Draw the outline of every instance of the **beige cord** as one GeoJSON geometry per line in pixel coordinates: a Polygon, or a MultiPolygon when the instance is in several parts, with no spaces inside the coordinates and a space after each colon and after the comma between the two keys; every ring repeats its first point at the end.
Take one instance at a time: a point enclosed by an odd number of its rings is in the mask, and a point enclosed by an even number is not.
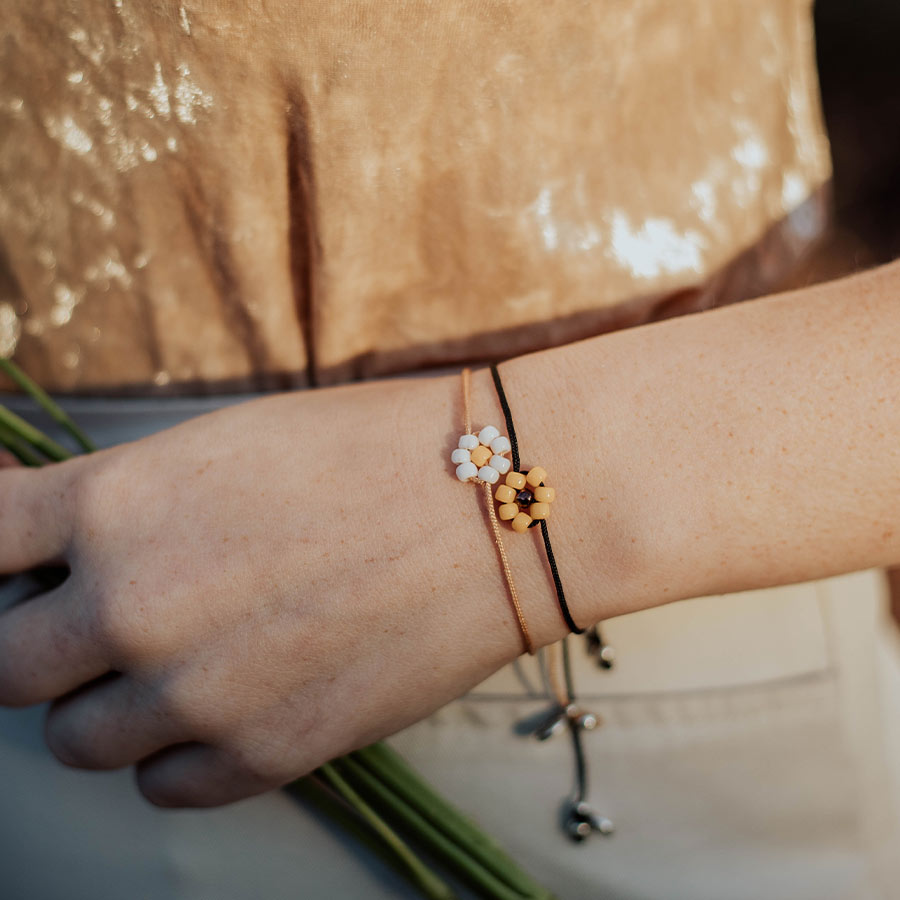
{"type": "Polygon", "coordinates": [[[502,534],[496,514],[490,484],[484,483],[483,485],[486,503],[495,540],[501,560],[503,570],[509,591],[510,596],[525,643],[527,651],[530,655],[534,655],[535,649],[518,599],[518,595],[512,575],[502,538],[502,534]]]}
{"type": "Polygon", "coordinates": [[[547,655],[547,671],[552,690],[560,706],[565,708],[573,702],[561,677],[561,659],[560,655],[561,643],[556,642],[544,648],[547,655]]]}
{"type": "Polygon", "coordinates": [[[465,434],[469,434],[473,433],[471,423],[471,405],[470,401],[471,389],[470,383],[471,381],[471,370],[467,367],[462,370],[463,407],[464,427],[465,434]]]}
{"type": "MultiPolygon", "coordinates": [[[[500,558],[511,601],[522,633],[526,649],[530,655],[534,655],[536,651],[520,604],[517,591],[502,538],[502,532],[497,518],[490,484],[482,482],[483,491],[493,534],[500,558]]],[[[471,370],[467,367],[462,370],[462,379],[465,433],[472,434],[470,400],[471,390],[470,386],[471,370]]]]}

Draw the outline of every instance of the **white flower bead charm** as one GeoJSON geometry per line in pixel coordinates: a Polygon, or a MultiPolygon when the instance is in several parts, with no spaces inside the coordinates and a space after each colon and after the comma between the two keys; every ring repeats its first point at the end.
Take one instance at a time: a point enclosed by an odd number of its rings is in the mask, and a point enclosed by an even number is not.
{"type": "Polygon", "coordinates": [[[500,455],[511,450],[511,445],[509,439],[503,435],[499,435],[490,442],[490,447],[494,455],[500,455]]]}
{"type": "Polygon", "coordinates": [[[459,480],[464,482],[470,480],[478,475],[478,469],[475,464],[469,461],[458,465],[456,469],[456,475],[459,480]]]}
{"type": "Polygon", "coordinates": [[[511,469],[511,462],[509,458],[495,454],[490,459],[488,464],[496,470],[500,475],[504,475],[511,469]]]}
{"type": "Polygon", "coordinates": [[[480,481],[490,484],[494,484],[499,480],[500,474],[497,469],[489,465],[484,465],[479,469],[477,474],[480,481]]]}
{"type": "Polygon", "coordinates": [[[450,454],[451,461],[456,467],[456,475],[459,480],[465,482],[474,480],[491,485],[495,484],[511,469],[511,461],[506,455],[512,450],[509,438],[500,433],[499,429],[492,425],[486,425],[477,434],[471,433],[460,435],[457,446],[450,454]]]}
{"type": "Polygon", "coordinates": [[[496,427],[488,425],[479,432],[478,436],[479,442],[489,447],[493,440],[499,436],[499,431],[496,427]]]}

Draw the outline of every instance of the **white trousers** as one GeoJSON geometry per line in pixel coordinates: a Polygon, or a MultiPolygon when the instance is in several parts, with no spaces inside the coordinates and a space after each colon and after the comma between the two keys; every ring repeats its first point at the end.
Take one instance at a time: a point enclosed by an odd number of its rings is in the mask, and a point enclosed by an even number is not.
{"type": "MultiPolygon", "coordinates": [[[[566,733],[542,742],[517,732],[517,726],[549,706],[535,658],[522,657],[466,695],[389,740],[423,775],[499,839],[541,881],[564,900],[867,900],[900,898],[900,656],[886,611],[886,583],[880,569],[785,587],[689,600],[609,621],[604,632],[619,654],[614,671],[598,670],[580,638],[570,637],[576,687],[583,706],[602,715],[603,726],[585,735],[593,806],[616,822],[616,834],[573,845],[558,828],[559,808],[573,778],[571,746],[566,733]]],[[[278,791],[214,811],[160,811],[138,795],[130,771],[91,773],[65,769],[42,744],[43,708],[0,711],[0,898],[6,900],[295,900],[299,898],[414,898],[417,894],[373,856],[297,801],[278,791]]],[[[102,444],[130,440],[226,402],[222,400],[74,401],[67,405],[102,444]]],[[[0,590],[0,603],[11,601],[17,588],[15,580],[0,590]]]]}

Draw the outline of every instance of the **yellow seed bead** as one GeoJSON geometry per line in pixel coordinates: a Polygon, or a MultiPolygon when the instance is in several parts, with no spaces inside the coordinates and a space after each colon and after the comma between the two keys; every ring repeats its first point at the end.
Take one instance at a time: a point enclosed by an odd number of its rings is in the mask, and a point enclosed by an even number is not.
{"type": "Polygon", "coordinates": [[[498,486],[495,492],[495,499],[499,502],[505,504],[512,503],[516,496],[516,491],[510,486],[504,484],[499,486],[498,486]]]}
{"type": "Polygon", "coordinates": [[[550,505],[545,502],[536,502],[531,504],[529,510],[530,514],[533,519],[545,519],[549,517],[550,511],[550,505]]]}
{"type": "Polygon", "coordinates": [[[536,501],[544,503],[551,503],[555,498],[555,488],[544,486],[539,486],[534,489],[533,495],[536,501]]]}
{"type": "Polygon", "coordinates": [[[526,476],[526,480],[527,484],[533,487],[539,486],[542,481],[546,479],[547,473],[545,469],[539,466],[530,469],[526,476]]]}
{"type": "Polygon", "coordinates": [[[492,455],[492,453],[489,447],[482,445],[480,445],[470,453],[471,462],[480,468],[486,464],[492,455]]]}
{"type": "Polygon", "coordinates": [[[517,491],[522,489],[526,483],[526,478],[521,472],[510,471],[506,477],[506,485],[507,485],[517,491]]]}
{"type": "Polygon", "coordinates": [[[508,503],[498,507],[498,515],[500,519],[505,521],[514,519],[519,514],[520,510],[517,504],[513,503],[508,503]]]}
{"type": "Polygon", "coordinates": [[[523,533],[526,531],[533,520],[531,516],[523,512],[519,512],[512,521],[512,526],[513,530],[519,533],[523,533]]]}

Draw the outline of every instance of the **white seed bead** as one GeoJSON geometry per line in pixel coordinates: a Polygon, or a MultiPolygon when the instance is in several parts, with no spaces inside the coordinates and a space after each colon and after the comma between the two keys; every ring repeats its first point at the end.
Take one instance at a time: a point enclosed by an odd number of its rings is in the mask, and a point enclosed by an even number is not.
{"type": "Polygon", "coordinates": [[[470,451],[462,448],[454,449],[451,455],[451,461],[455,464],[460,464],[470,462],[470,451]]]}
{"type": "Polygon", "coordinates": [[[464,482],[478,475],[479,469],[471,462],[465,462],[457,466],[456,473],[458,479],[464,482]]]}
{"type": "Polygon", "coordinates": [[[481,430],[478,435],[478,440],[484,445],[489,446],[494,439],[499,436],[499,430],[493,426],[487,426],[481,430]]]}
{"type": "Polygon", "coordinates": [[[491,449],[494,454],[499,455],[511,450],[511,445],[509,439],[503,435],[499,435],[491,441],[490,446],[491,449]]]}
{"type": "Polygon", "coordinates": [[[511,462],[509,458],[497,455],[493,455],[489,461],[489,465],[498,471],[499,475],[505,475],[509,470],[511,466],[511,462]]]}
{"type": "Polygon", "coordinates": [[[464,434],[460,436],[458,443],[459,448],[471,451],[479,445],[479,440],[477,436],[473,434],[464,434]]]}
{"type": "Polygon", "coordinates": [[[489,484],[494,484],[499,480],[500,474],[496,469],[489,465],[484,465],[478,471],[478,477],[482,482],[486,482],[489,484]]]}

